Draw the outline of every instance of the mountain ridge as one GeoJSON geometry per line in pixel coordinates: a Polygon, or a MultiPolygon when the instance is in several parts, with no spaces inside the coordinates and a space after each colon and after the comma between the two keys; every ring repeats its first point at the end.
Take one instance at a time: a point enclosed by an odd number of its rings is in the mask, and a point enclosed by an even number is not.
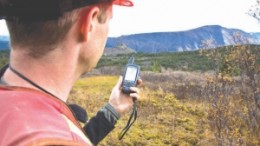
{"type": "Polygon", "coordinates": [[[0,34],[0,50],[5,50],[10,48],[9,45],[9,36],[1,36],[0,34]]]}
{"type": "Polygon", "coordinates": [[[209,46],[213,48],[224,46],[243,44],[260,44],[260,33],[249,33],[239,29],[231,28],[226,28],[219,25],[207,25],[200,27],[184,31],[168,32],[141,33],[141,34],[126,35],[118,37],[108,38],[107,44],[107,48],[111,48],[115,47],[118,43],[122,43],[126,44],[130,48],[135,50],[138,52],[152,53],[165,52],[172,52],[189,51],[196,50],[203,47],[203,41],[209,40],[213,40],[213,44],[209,46]]]}
{"type": "MultiPolygon", "coordinates": [[[[256,32],[250,33],[239,29],[233,28],[226,28],[219,25],[207,25],[196,28],[187,30],[171,32],[160,32],[144,33],[128,35],[125,35],[117,37],[109,37],[107,41],[105,51],[108,55],[129,53],[140,52],[149,53],[172,52],[190,51],[197,50],[200,48],[213,48],[231,45],[246,44],[260,44],[260,32],[256,32]],[[122,49],[122,43],[123,45],[125,49],[122,49]]],[[[9,49],[9,36],[0,36],[0,50],[9,49]]]]}

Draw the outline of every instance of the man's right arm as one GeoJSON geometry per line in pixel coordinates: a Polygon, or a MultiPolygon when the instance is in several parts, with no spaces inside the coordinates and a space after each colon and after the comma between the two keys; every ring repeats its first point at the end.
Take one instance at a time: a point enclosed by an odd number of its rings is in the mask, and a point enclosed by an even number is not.
{"type": "Polygon", "coordinates": [[[120,117],[120,114],[108,103],[97,113],[95,117],[91,118],[88,122],[83,128],[85,131],[88,137],[94,145],[96,145],[111,131],[115,128],[115,125],[117,121],[120,117]]]}

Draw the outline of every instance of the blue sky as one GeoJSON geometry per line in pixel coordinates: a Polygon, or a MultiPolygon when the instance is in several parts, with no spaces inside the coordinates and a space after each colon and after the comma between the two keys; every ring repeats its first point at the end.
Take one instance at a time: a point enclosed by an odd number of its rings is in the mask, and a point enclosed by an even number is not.
{"type": "MultiPolygon", "coordinates": [[[[131,8],[122,7],[116,6],[114,8],[114,15],[112,20],[110,24],[110,29],[109,36],[117,36],[131,34],[153,32],[164,32],[181,31],[191,29],[205,25],[221,25],[228,28],[236,28],[241,29],[247,32],[260,32],[260,23],[253,18],[246,14],[251,7],[251,6],[255,4],[256,0],[134,0],[135,6],[131,8]]],[[[6,29],[4,21],[0,21],[0,35],[7,35],[8,33],[6,29]]]]}

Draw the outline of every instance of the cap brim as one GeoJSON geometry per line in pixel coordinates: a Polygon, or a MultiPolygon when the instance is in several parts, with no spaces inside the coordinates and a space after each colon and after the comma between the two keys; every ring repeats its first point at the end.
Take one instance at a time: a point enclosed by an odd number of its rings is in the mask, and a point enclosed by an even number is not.
{"type": "Polygon", "coordinates": [[[124,6],[132,7],[134,5],[132,1],[128,0],[114,0],[113,4],[117,5],[124,6]]]}

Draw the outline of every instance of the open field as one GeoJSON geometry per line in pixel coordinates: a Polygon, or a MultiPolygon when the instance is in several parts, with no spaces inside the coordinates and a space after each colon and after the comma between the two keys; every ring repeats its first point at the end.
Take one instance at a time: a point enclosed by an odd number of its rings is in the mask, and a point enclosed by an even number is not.
{"type": "MultiPolygon", "coordinates": [[[[140,87],[142,92],[142,99],[138,104],[138,118],[136,122],[122,141],[118,141],[118,135],[127,122],[128,116],[124,116],[117,125],[116,129],[103,140],[100,145],[149,145],[153,146],[162,145],[181,146],[185,145],[189,146],[194,145],[206,146],[211,145],[219,145],[219,143],[226,145],[232,143],[236,145],[256,145],[260,144],[259,138],[251,132],[247,124],[247,113],[249,110],[243,98],[239,96],[241,94],[237,83],[240,82],[240,78],[234,78],[234,81],[228,85],[232,90],[224,89],[229,91],[229,96],[217,95],[211,90],[215,83],[212,82],[213,74],[209,73],[187,72],[178,71],[169,73],[155,73],[147,72],[143,73],[142,77],[144,84],[140,87]],[[213,95],[221,97],[227,97],[228,100],[217,100],[218,105],[215,105],[213,95]],[[218,134],[226,137],[218,141],[218,134]],[[223,127],[218,127],[219,123],[223,127]],[[223,120],[218,123],[219,119],[223,120]]],[[[110,92],[117,80],[119,76],[111,76],[104,75],[100,76],[89,76],[78,81],[72,91],[69,102],[77,103],[85,108],[92,117],[98,110],[102,106],[107,102],[110,92]]],[[[223,89],[221,87],[215,90],[223,89]]]]}
{"type": "MultiPolygon", "coordinates": [[[[213,144],[213,134],[210,129],[207,118],[207,113],[208,109],[207,104],[201,103],[194,101],[182,101],[177,99],[173,93],[166,92],[159,88],[154,90],[144,84],[141,88],[142,90],[142,100],[138,104],[138,118],[136,122],[122,141],[117,140],[120,132],[124,127],[128,119],[128,115],[124,115],[117,125],[116,129],[104,140],[102,141],[100,145],[146,145],[152,146],[163,145],[202,145],[213,144]]],[[[116,76],[94,76],[86,78],[79,80],[73,90],[69,102],[77,103],[86,108],[90,116],[96,113],[99,108],[107,102],[110,92],[119,77],[116,76]]]]}

